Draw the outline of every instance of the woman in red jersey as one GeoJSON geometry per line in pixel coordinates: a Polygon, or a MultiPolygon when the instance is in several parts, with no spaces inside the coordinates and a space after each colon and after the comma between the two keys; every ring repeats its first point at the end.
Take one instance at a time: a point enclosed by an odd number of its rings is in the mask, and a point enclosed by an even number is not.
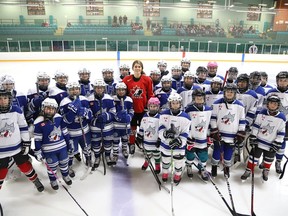
{"type": "Polygon", "coordinates": [[[127,87],[127,94],[131,97],[133,101],[134,115],[131,121],[131,133],[129,139],[129,144],[130,142],[129,148],[130,154],[134,154],[135,152],[135,135],[137,131],[137,126],[139,126],[142,118],[145,112],[145,108],[150,97],[154,96],[153,91],[153,87],[151,78],[145,75],[143,71],[143,63],[139,60],[135,60],[132,64],[132,69],[134,72],[134,74],[125,77],[123,80],[127,87]]]}

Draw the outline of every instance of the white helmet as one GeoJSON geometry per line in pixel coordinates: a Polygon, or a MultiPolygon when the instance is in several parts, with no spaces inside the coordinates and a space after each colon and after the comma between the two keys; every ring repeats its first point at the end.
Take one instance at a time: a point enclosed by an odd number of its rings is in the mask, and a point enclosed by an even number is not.
{"type": "Polygon", "coordinates": [[[213,82],[214,83],[218,83],[222,85],[223,84],[223,80],[219,77],[214,77],[211,81],[211,86],[213,82]]]}
{"type": "Polygon", "coordinates": [[[154,70],[153,69],[150,73],[150,75],[154,74],[157,75],[161,75],[161,71],[158,69],[154,70]]]}
{"type": "Polygon", "coordinates": [[[88,73],[90,76],[91,72],[85,68],[83,68],[83,69],[78,71],[78,75],[85,74],[83,73],[88,73]]]}
{"type": "Polygon", "coordinates": [[[161,78],[161,82],[172,82],[172,80],[170,76],[166,75],[161,78]]]}
{"type": "Polygon", "coordinates": [[[127,87],[125,83],[124,82],[120,82],[116,84],[115,88],[116,90],[119,89],[127,89],[127,87]]]}
{"type": "Polygon", "coordinates": [[[5,75],[1,77],[1,83],[4,84],[15,84],[15,81],[13,77],[9,75],[5,75]]]}
{"type": "Polygon", "coordinates": [[[109,72],[114,73],[114,70],[111,68],[104,68],[102,71],[102,73],[109,72]]]}
{"type": "Polygon", "coordinates": [[[197,77],[196,74],[189,70],[185,72],[184,75],[184,79],[185,77],[189,77],[196,78],[197,77]]]}
{"type": "Polygon", "coordinates": [[[42,109],[44,109],[46,107],[52,107],[56,109],[58,108],[58,105],[55,99],[50,98],[46,98],[42,103],[42,109]]]}
{"type": "Polygon", "coordinates": [[[186,58],[182,58],[181,63],[182,65],[182,63],[186,63],[190,64],[191,63],[190,59],[189,59],[185,57],[186,58]]]}
{"type": "Polygon", "coordinates": [[[65,72],[61,71],[56,71],[55,75],[54,76],[55,80],[56,79],[60,77],[66,77],[68,80],[68,76],[65,72]]]}
{"type": "Polygon", "coordinates": [[[162,66],[167,67],[167,62],[164,60],[159,60],[157,64],[157,67],[162,66]]]}
{"type": "Polygon", "coordinates": [[[173,93],[169,95],[171,96],[168,97],[168,102],[171,102],[176,101],[181,103],[182,101],[182,97],[177,93],[173,93]]]}
{"type": "Polygon", "coordinates": [[[128,64],[121,64],[119,67],[119,69],[125,69],[130,70],[130,68],[128,64]]]}
{"type": "Polygon", "coordinates": [[[37,73],[37,81],[39,81],[41,79],[45,79],[49,80],[50,83],[50,74],[49,76],[46,72],[40,71],[37,73]]]}
{"type": "Polygon", "coordinates": [[[175,65],[171,67],[171,71],[177,70],[181,70],[183,68],[179,65],[175,65]]]}
{"type": "Polygon", "coordinates": [[[105,87],[106,85],[106,84],[103,79],[96,79],[93,84],[94,87],[105,87]]]}
{"type": "Polygon", "coordinates": [[[73,88],[80,88],[80,84],[77,82],[69,82],[69,84],[68,82],[66,86],[67,90],[69,90],[73,88]]]}

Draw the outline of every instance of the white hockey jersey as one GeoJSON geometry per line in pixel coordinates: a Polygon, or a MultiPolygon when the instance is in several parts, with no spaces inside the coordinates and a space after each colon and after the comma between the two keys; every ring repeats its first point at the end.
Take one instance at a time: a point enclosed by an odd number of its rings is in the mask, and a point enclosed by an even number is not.
{"type": "Polygon", "coordinates": [[[218,94],[213,94],[211,90],[209,91],[207,91],[205,92],[206,96],[206,105],[210,107],[212,107],[213,103],[217,100],[221,98],[223,98],[223,92],[221,91],[220,90],[218,94]]]}
{"type": "Polygon", "coordinates": [[[192,94],[195,89],[199,89],[201,87],[194,85],[189,90],[187,89],[183,86],[178,89],[177,92],[182,98],[182,106],[184,110],[186,108],[188,104],[192,103],[192,94]]]}
{"type": "Polygon", "coordinates": [[[288,90],[284,92],[280,92],[277,88],[274,88],[270,90],[267,93],[266,98],[269,98],[267,97],[273,94],[278,96],[281,100],[281,106],[279,110],[284,113],[285,117],[286,115],[286,121],[288,118],[288,90]]]}

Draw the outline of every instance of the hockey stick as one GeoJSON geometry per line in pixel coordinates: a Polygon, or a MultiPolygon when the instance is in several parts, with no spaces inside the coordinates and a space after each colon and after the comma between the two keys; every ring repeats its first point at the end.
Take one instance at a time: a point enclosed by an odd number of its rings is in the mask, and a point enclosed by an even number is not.
{"type": "Polygon", "coordinates": [[[251,150],[253,153],[253,157],[252,155],[253,162],[251,172],[252,172],[251,183],[251,216],[256,216],[256,214],[254,212],[254,168],[255,152],[255,148],[253,145],[251,150]]]}
{"type": "Polygon", "coordinates": [[[173,201],[173,188],[174,180],[173,182],[174,171],[174,167],[173,152],[173,148],[171,148],[171,194],[170,192],[171,196],[171,206],[172,216],[175,216],[173,201]]]}
{"type": "Polygon", "coordinates": [[[0,204],[0,216],[4,216],[3,209],[1,203],[0,204]]]}
{"type": "Polygon", "coordinates": [[[142,149],[145,159],[148,161],[149,167],[159,187],[159,190],[161,190],[161,188],[162,188],[170,194],[170,190],[166,187],[163,185],[155,171],[155,170],[151,161],[145,149],[144,147],[143,150],[142,149]]]}
{"type": "MultiPolygon", "coordinates": [[[[88,168],[82,177],[80,177],[80,180],[84,180],[91,172],[92,171],[92,167],[91,158],[90,159],[88,154],[88,161],[85,162],[87,162],[87,166],[88,168]]],[[[89,147],[88,146],[85,133],[84,131],[83,124],[82,120],[84,120],[80,117],[79,116],[79,121],[80,125],[83,138],[85,146],[85,147],[89,147]]],[[[83,154],[83,151],[82,152],[83,154]]]]}
{"type": "MultiPolygon", "coordinates": [[[[101,154],[103,166],[104,171],[104,175],[106,175],[106,164],[104,159],[105,149],[104,151],[103,133],[102,124],[101,126],[101,142],[102,146],[101,149],[102,153],[101,154]]],[[[100,115],[104,114],[103,113],[103,108],[102,99],[100,99],[100,115]]]]}
{"type": "Polygon", "coordinates": [[[66,191],[73,200],[83,212],[86,216],[88,216],[87,212],[85,211],[77,201],[72,195],[67,188],[63,185],[61,181],[57,175],[51,168],[47,163],[45,160],[42,160],[44,164],[45,164],[47,168],[53,175],[58,181],[60,184],[66,191]]]}
{"type": "Polygon", "coordinates": [[[225,85],[227,80],[228,74],[229,71],[227,70],[224,77],[222,88],[223,89],[225,85]]]}
{"type": "Polygon", "coordinates": [[[230,183],[228,179],[228,176],[226,175],[224,175],[226,182],[227,186],[230,199],[231,204],[234,214],[236,214],[236,211],[233,199],[231,188],[230,183]]]}
{"type": "MultiPolygon", "coordinates": [[[[128,139],[129,137],[127,128],[127,124],[125,121],[125,133],[127,137],[127,144],[126,148],[128,148],[128,139]]],[[[121,98],[121,101],[122,111],[126,110],[125,109],[124,100],[125,99],[121,98]]],[[[128,156],[126,159],[126,166],[129,166],[129,153],[128,156]]],[[[123,147],[123,142],[121,147],[122,149],[123,147]]]]}
{"type": "Polygon", "coordinates": [[[288,163],[288,158],[284,153],[284,157],[286,158],[286,161],[283,167],[282,173],[281,174],[279,178],[280,179],[282,179],[284,176],[285,171],[287,163],[288,163]]]}

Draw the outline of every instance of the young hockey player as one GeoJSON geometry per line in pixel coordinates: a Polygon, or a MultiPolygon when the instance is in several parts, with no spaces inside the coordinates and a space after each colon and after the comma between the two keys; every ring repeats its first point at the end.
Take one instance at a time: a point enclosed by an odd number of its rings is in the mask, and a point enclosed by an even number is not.
{"type": "Polygon", "coordinates": [[[211,82],[206,79],[207,77],[208,70],[204,67],[203,66],[199,66],[196,71],[197,78],[195,80],[195,84],[193,85],[197,85],[203,89],[203,91],[209,91],[210,89],[211,82]]]}
{"type": "Polygon", "coordinates": [[[161,73],[161,78],[164,76],[169,74],[169,71],[165,69],[167,69],[167,62],[164,60],[160,60],[159,62],[158,60],[157,67],[161,73]]]}
{"type": "Polygon", "coordinates": [[[81,157],[79,151],[78,144],[80,146],[84,155],[86,159],[86,165],[92,165],[88,163],[91,162],[91,135],[89,127],[89,123],[92,117],[92,113],[89,107],[89,102],[87,98],[80,94],[80,84],[77,82],[71,82],[66,85],[69,96],[65,97],[60,103],[60,112],[63,117],[64,121],[67,125],[68,130],[70,135],[70,139],[73,143],[73,152],[69,156],[69,174],[71,178],[75,176],[74,172],[72,168],[73,160],[73,156],[79,161],[81,161],[81,157]]]}
{"type": "Polygon", "coordinates": [[[268,81],[268,74],[265,72],[260,72],[261,76],[261,82],[260,86],[262,86],[264,88],[265,92],[265,94],[271,89],[274,87],[272,86],[267,83],[268,81]]]}
{"type": "Polygon", "coordinates": [[[198,164],[199,173],[203,181],[208,181],[209,177],[206,168],[206,163],[208,159],[208,153],[207,138],[208,130],[210,123],[212,113],[212,109],[205,105],[205,92],[201,89],[195,89],[192,94],[192,104],[188,106],[184,111],[190,116],[191,120],[191,129],[187,141],[186,154],[186,158],[187,174],[189,178],[193,177],[192,169],[192,165],[196,153],[200,161],[198,164]]]}
{"type": "Polygon", "coordinates": [[[154,93],[155,97],[157,97],[159,99],[160,103],[160,110],[163,110],[168,108],[169,107],[168,102],[168,98],[170,94],[175,93],[176,93],[176,89],[175,91],[172,87],[172,80],[170,76],[166,75],[161,78],[161,84],[162,88],[157,89],[154,93]]]}
{"type": "Polygon", "coordinates": [[[265,97],[265,90],[261,85],[260,87],[261,80],[261,76],[260,72],[256,71],[255,71],[249,74],[249,88],[255,91],[258,97],[258,100],[256,114],[262,110],[265,97]]]}
{"type": "Polygon", "coordinates": [[[241,177],[242,180],[246,180],[250,175],[254,168],[257,164],[260,157],[263,153],[264,162],[263,163],[264,168],[262,172],[262,177],[264,181],[268,181],[268,176],[271,165],[272,164],[276,153],[281,147],[284,140],[286,123],[286,119],[285,114],[279,111],[281,104],[280,98],[276,95],[270,94],[267,99],[267,108],[262,109],[257,116],[252,128],[251,134],[249,138],[250,144],[252,146],[252,150],[250,152],[249,159],[245,173],[241,177]]]}
{"type": "MultiPolygon", "coordinates": [[[[158,135],[159,121],[160,114],[159,113],[160,106],[160,102],[158,98],[156,97],[151,97],[148,101],[147,108],[148,106],[148,111],[143,117],[141,121],[139,132],[137,135],[137,140],[139,143],[143,143],[144,151],[146,151],[146,153],[149,159],[153,158],[154,156],[155,164],[155,171],[158,175],[159,174],[161,170],[160,165],[161,159],[161,155],[159,149],[161,141],[158,135]]],[[[149,162],[146,158],[142,166],[142,170],[146,170],[149,165],[149,162]]]]}
{"type": "Polygon", "coordinates": [[[208,62],[207,67],[208,72],[207,76],[207,80],[210,81],[212,81],[213,78],[218,77],[223,80],[225,79],[220,75],[217,75],[218,66],[217,62],[213,61],[215,62],[208,62]]]}
{"type": "Polygon", "coordinates": [[[119,67],[120,79],[123,80],[125,76],[131,75],[130,74],[130,66],[126,64],[121,64],[119,67]]]}
{"type": "Polygon", "coordinates": [[[91,143],[92,147],[92,151],[94,152],[95,158],[93,169],[98,167],[100,163],[100,156],[102,145],[105,152],[105,157],[108,167],[116,164],[111,158],[111,153],[113,138],[113,121],[116,112],[114,103],[113,98],[109,95],[105,93],[106,83],[101,79],[96,79],[93,84],[94,88],[94,94],[89,96],[88,99],[90,103],[90,108],[93,114],[93,118],[90,125],[92,139],[91,143]]]}
{"type": "MultiPolygon", "coordinates": [[[[277,95],[280,98],[281,102],[281,106],[279,110],[279,111],[283,112],[286,117],[286,121],[288,118],[288,72],[286,71],[282,71],[278,73],[276,77],[276,81],[277,87],[272,89],[268,91],[266,97],[271,96],[269,95],[273,94],[277,95]]],[[[288,124],[286,123],[285,137],[281,147],[277,152],[276,155],[276,160],[275,165],[276,171],[278,174],[282,173],[281,164],[284,155],[286,144],[287,139],[288,141],[288,124]]]]}
{"type": "Polygon", "coordinates": [[[161,84],[161,74],[160,70],[156,69],[157,70],[152,70],[150,73],[150,77],[153,83],[153,92],[154,92],[158,89],[162,87],[161,84]]]}
{"type": "Polygon", "coordinates": [[[185,57],[184,59],[183,57],[180,64],[181,66],[182,75],[184,75],[184,73],[190,69],[191,62],[190,59],[189,59],[185,57]]]}
{"type": "Polygon", "coordinates": [[[211,81],[211,88],[210,90],[205,92],[206,96],[206,105],[210,107],[212,107],[212,104],[217,100],[223,97],[222,87],[223,85],[223,80],[219,77],[215,76],[211,81]]]}
{"type": "Polygon", "coordinates": [[[178,184],[181,180],[181,175],[184,161],[186,145],[186,141],[189,133],[190,127],[190,118],[187,113],[181,110],[181,105],[182,99],[180,95],[176,93],[169,95],[168,101],[170,109],[163,111],[160,116],[159,123],[159,137],[161,140],[161,144],[160,149],[162,157],[162,181],[167,182],[169,175],[169,167],[171,166],[171,162],[174,163],[174,170],[170,170],[174,174],[173,179],[174,183],[178,184]]]}
{"type": "Polygon", "coordinates": [[[8,167],[9,161],[12,157],[21,172],[26,175],[29,180],[33,182],[39,192],[43,191],[44,187],[38,178],[36,173],[32,165],[29,160],[28,153],[30,149],[31,141],[29,136],[28,127],[23,113],[21,109],[17,106],[12,105],[12,92],[4,89],[1,85],[0,90],[0,141],[1,145],[0,150],[0,190],[8,172],[8,167]]]}
{"type": "MultiPolygon", "coordinates": [[[[238,71],[237,67],[230,67],[228,71],[227,72],[227,76],[226,80],[227,79],[225,84],[228,83],[235,83],[238,75],[238,71]]],[[[225,80],[224,81],[225,83],[225,80]]]]}
{"type": "Polygon", "coordinates": [[[50,88],[49,95],[50,98],[55,99],[58,105],[59,105],[63,98],[67,97],[68,95],[66,85],[68,81],[68,75],[65,73],[61,71],[57,71],[55,74],[54,78],[56,82],[56,86],[50,88]]]}
{"type": "Polygon", "coordinates": [[[172,66],[171,70],[172,78],[172,88],[176,90],[176,91],[181,87],[183,86],[183,81],[182,72],[184,75],[184,73],[189,70],[187,70],[184,72],[181,71],[181,66],[175,65],[176,66],[172,66]]]}
{"type": "Polygon", "coordinates": [[[71,185],[72,181],[69,176],[68,163],[69,159],[68,156],[68,152],[73,152],[73,145],[70,141],[70,137],[66,126],[61,115],[57,113],[58,105],[55,99],[47,98],[42,102],[42,110],[38,118],[35,120],[34,125],[35,151],[34,149],[36,159],[39,161],[45,160],[47,164],[47,171],[51,186],[55,191],[59,188],[55,174],[57,171],[58,166],[62,175],[63,179],[67,185],[71,185]]]}
{"type": "Polygon", "coordinates": [[[121,140],[122,147],[122,151],[123,157],[127,159],[128,157],[128,139],[130,132],[130,123],[134,114],[133,106],[133,102],[131,98],[128,96],[126,96],[127,92],[127,87],[125,83],[121,82],[116,84],[116,94],[113,98],[115,103],[116,113],[114,121],[113,147],[113,161],[117,163],[118,159],[119,148],[120,138],[121,140]]]}
{"type": "Polygon", "coordinates": [[[212,107],[211,128],[210,132],[210,136],[214,141],[214,148],[211,162],[212,166],[212,176],[215,177],[217,176],[217,166],[220,160],[220,156],[223,152],[224,175],[229,178],[230,176],[229,168],[232,164],[231,160],[235,146],[236,146],[242,143],[245,137],[245,112],[244,105],[240,101],[236,99],[237,90],[237,86],[234,84],[227,84],[224,88],[223,98],[215,101],[212,107]]]}
{"type": "Polygon", "coordinates": [[[110,68],[104,68],[102,71],[103,79],[106,84],[105,91],[105,93],[110,94],[108,95],[112,96],[116,94],[115,88],[116,84],[114,81],[114,70],[110,68]]]}
{"type": "Polygon", "coordinates": [[[87,97],[91,94],[93,93],[93,87],[90,80],[91,72],[85,68],[82,68],[84,69],[78,71],[79,78],[79,82],[81,90],[80,96],[81,95],[87,97]]]}
{"type": "Polygon", "coordinates": [[[200,88],[199,86],[195,85],[194,84],[194,80],[195,82],[196,75],[190,71],[186,71],[184,74],[184,79],[183,86],[178,89],[177,92],[182,98],[182,105],[184,110],[187,106],[189,104],[192,102],[192,92],[195,90],[200,88]]]}
{"type": "Polygon", "coordinates": [[[126,76],[123,80],[127,87],[127,94],[132,98],[133,102],[134,115],[131,121],[131,133],[129,139],[129,153],[134,155],[135,151],[135,137],[137,129],[137,126],[140,126],[140,123],[142,118],[145,113],[145,108],[150,97],[154,96],[153,91],[152,79],[144,74],[143,69],[143,63],[139,60],[135,60],[132,64],[132,68],[134,72],[134,74],[132,75],[126,76]]]}

